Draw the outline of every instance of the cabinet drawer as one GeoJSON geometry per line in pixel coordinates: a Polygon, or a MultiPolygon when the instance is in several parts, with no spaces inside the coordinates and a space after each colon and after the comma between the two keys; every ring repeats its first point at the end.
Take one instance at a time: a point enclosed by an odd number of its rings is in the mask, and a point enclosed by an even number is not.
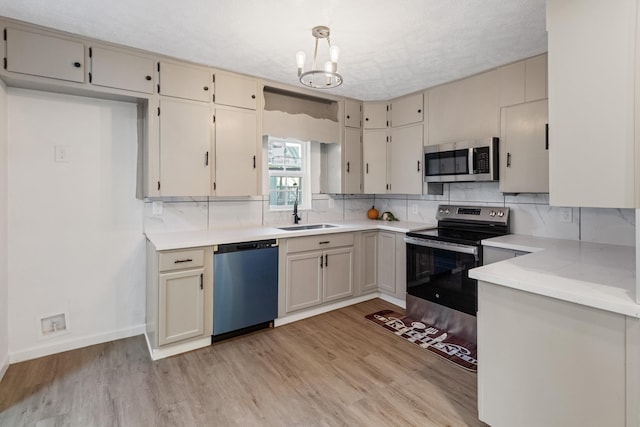
{"type": "Polygon", "coordinates": [[[295,238],[289,239],[287,246],[287,251],[288,253],[331,248],[334,247],[349,246],[353,246],[354,242],[354,238],[353,233],[339,233],[335,234],[328,234],[295,238]]]}
{"type": "Polygon", "coordinates": [[[193,250],[184,250],[172,252],[163,252],[159,254],[159,270],[162,271],[174,270],[204,266],[204,249],[195,249],[193,250]]]}

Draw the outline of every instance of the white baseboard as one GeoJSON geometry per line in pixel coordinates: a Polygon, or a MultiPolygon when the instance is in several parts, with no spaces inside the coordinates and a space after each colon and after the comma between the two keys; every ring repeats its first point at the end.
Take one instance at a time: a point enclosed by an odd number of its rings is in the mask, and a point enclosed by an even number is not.
{"type": "Polygon", "coordinates": [[[9,366],[9,354],[5,354],[3,358],[0,362],[0,380],[1,382],[9,366]]]}
{"type": "Polygon", "coordinates": [[[274,320],[274,326],[276,327],[291,323],[311,317],[348,306],[352,305],[379,297],[379,293],[374,293],[365,295],[341,301],[331,304],[325,305],[289,315],[274,320]]]}
{"type": "Polygon", "coordinates": [[[404,309],[406,309],[406,300],[401,299],[388,295],[384,293],[379,293],[378,296],[381,299],[404,309]]]}
{"type": "Polygon", "coordinates": [[[146,328],[144,324],[133,326],[133,327],[121,329],[93,335],[44,344],[16,352],[10,352],[9,359],[11,363],[15,363],[76,349],[102,343],[144,334],[146,328]]]}
{"type": "Polygon", "coordinates": [[[150,356],[154,361],[161,359],[201,348],[206,347],[211,345],[211,336],[195,340],[168,346],[169,348],[153,349],[146,333],[145,332],[145,337],[149,351],[150,356]]]}

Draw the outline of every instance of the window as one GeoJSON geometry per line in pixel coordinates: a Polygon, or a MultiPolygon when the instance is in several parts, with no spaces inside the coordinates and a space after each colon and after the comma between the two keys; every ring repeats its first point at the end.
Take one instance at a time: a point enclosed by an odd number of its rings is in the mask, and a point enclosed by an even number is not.
{"type": "Polygon", "coordinates": [[[267,149],[268,153],[269,205],[272,210],[293,208],[297,195],[299,208],[309,208],[311,196],[309,173],[309,142],[269,137],[267,149]]]}

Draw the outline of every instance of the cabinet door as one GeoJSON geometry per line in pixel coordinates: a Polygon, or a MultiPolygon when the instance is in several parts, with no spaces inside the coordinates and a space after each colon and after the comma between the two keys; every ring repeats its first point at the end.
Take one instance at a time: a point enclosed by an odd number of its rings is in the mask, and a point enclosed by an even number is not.
{"type": "Polygon", "coordinates": [[[212,101],[213,95],[213,73],[207,68],[161,61],[159,64],[159,85],[158,92],[162,95],[206,102],[212,101]]]}
{"type": "Polygon", "coordinates": [[[635,171],[639,165],[635,165],[634,114],[637,114],[637,95],[634,91],[640,81],[636,68],[637,42],[636,29],[637,1],[604,2],[575,0],[548,0],[547,5],[548,52],[549,63],[550,205],[613,208],[635,208],[635,171]],[[602,25],[605,21],[616,25],[602,25]]]}
{"type": "Polygon", "coordinates": [[[345,136],[343,148],[344,150],[344,187],[343,192],[349,194],[357,194],[362,192],[362,149],[361,130],[358,128],[345,128],[345,136]]]}
{"type": "Polygon", "coordinates": [[[345,100],[345,126],[355,128],[361,128],[362,124],[362,104],[358,102],[350,100],[345,100]]]}
{"type": "Polygon", "coordinates": [[[362,234],[362,244],[361,251],[362,269],[361,274],[362,280],[361,289],[362,293],[366,293],[376,291],[378,287],[377,276],[377,252],[378,231],[373,232],[366,232],[362,234]]]}
{"type": "Polygon", "coordinates": [[[500,191],[508,193],[528,192],[533,193],[545,193],[549,191],[549,156],[546,141],[546,126],[548,114],[547,100],[544,100],[502,108],[502,124],[500,158],[500,191]]]}
{"type": "Polygon", "coordinates": [[[499,70],[489,72],[437,87],[429,90],[428,115],[430,145],[499,136],[500,126],[500,110],[498,106],[499,96],[498,86],[499,80],[499,70]]]}
{"type": "Polygon", "coordinates": [[[258,86],[256,80],[225,74],[216,74],[215,79],[215,95],[214,100],[216,104],[225,105],[255,110],[257,103],[258,86]]]}
{"type": "Polygon", "coordinates": [[[363,105],[364,129],[383,129],[387,127],[387,103],[365,102],[363,105]]]}
{"type": "Polygon", "coordinates": [[[164,196],[205,196],[210,194],[211,171],[210,162],[212,116],[209,105],[195,102],[162,98],[160,102],[159,132],[160,146],[160,194],[164,196]]]}
{"type": "Polygon", "coordinates": [[[353,295],[353,247],[347,247],[328,250],[324,251],[324,256],[325,262],[323,274],[323,302],[327,302],[339,299],[353,295]]]}
{"type": "Polygon", "coordinates": [[[197,269],[161,274],[159,278],[159,306],[158,310],[159,316],[158,334],[159,346],[199,336],[204,333],[204,290],[203,281],[204,269],[197,269]]]}
{"type": "Polygon", "coordinates": [[[85,82],[84,51],[84,43],[12,28],[6,28],[6,67],[7,71],[76,82],[85,82]]]}
{"type": "Polygon", "coordinates": [[[405,194],[422,194],[423,182],[423,167],[422,163],[423,149],[423,124],[418,124],[400,128],[392,128],[389,146],[389,177],[390,185],[389,189],[392,193],[405,194]]]}
{"type": "Polygon", "coordinates": [[[285,282],[286,294],[286,298],[285,302],[286,312],[290,312],[318,305],[322,303],[322,276],[324,260],[322,251],[314,251],[304,253],[287,255],[286,260],[286,278],[285,282]]]}
{"type": "Polygon", "coordinates": [[[424,112],[423,93],[419,93],[394,100],[391,104],[390,111],[390,125],[393,127],[403,126],[409,124],[421,122],[423,121],[424,112]]]}
{"type": "Polygon", "coordinates": [[[95,85],[146,93],[154,93],[154,61],[149,57],[140,56],[100,47],[94,46],[90,48],[91,66],[90,82],[95,85]]]}
{"type": "Polygon", "coordinates": [[[215,192],[217,196],[248,196],[257,194],[257,128],[255,111],[225,109],[217,108],[215,116],[215,149],[216,155],[215,192]]]}
{"type": "Polygon", "coordinates": [[[396,291],[396,285],[395,281],[396,275],[396,266],[395,233],[391,232],[379,232],[378,237],[378,286],[379,290],[393,295],[396,291]]]}
{"type": "Polygon", "coordinates": [[[364,193],[370,194],[379,193],[386,193],[387,189],[387,134],[386,130],[373,130],[371,131],[364,131],[363,136],[363,156],[364,168],[363,175],[364,193]]]}

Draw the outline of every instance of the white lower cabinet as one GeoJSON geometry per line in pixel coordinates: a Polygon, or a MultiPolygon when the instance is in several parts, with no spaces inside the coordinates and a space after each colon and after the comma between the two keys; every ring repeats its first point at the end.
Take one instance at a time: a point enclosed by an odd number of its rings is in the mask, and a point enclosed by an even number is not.
{"type": "Polygon", "coordinates": [[[354,291],[353,285],[354,259],[354,238],[353,233],[338,233],[287,239],[285,260],[284,303],[286,313],[292,312],[348,297],[353,295],[354,291]]]}
{"type": "Polygon", "coordinates": [[[380,231],[378,235],[378,248],[377,265],[378,287],[380,291],[390,294],[396,294],[396,233],[392,232],[384,232],[380,231]]]}
{"type": "Polygon", "coordinates": [[[204,332],[204,320],[203,316],[204,306],[203,288],[204,274],[204,268],[172,272],[159,274],[158,344],[163,345],[195,337],[201,336],[204,332]]]}
{"type": "Polygon", "coordinates": [[[360,293],[364,294],[377,291],[378,287],[377,259],[378,253],[378,231],[372,231],[368,232],[363,232],[361,236],[360,252],[359,256],[360,262],[360,275],[361,279],[360,286],[360,293]]]}
{"type": "Polygon", "coordinates": [[[164,251],[156,251],[154,245],[147,241],[147,288],[146,331],[150,346],[154,349],[160,349],[206,337],[212,334],[213,302],[212,288],[213,258],[212,250],[204,248],[164,251]]]}

